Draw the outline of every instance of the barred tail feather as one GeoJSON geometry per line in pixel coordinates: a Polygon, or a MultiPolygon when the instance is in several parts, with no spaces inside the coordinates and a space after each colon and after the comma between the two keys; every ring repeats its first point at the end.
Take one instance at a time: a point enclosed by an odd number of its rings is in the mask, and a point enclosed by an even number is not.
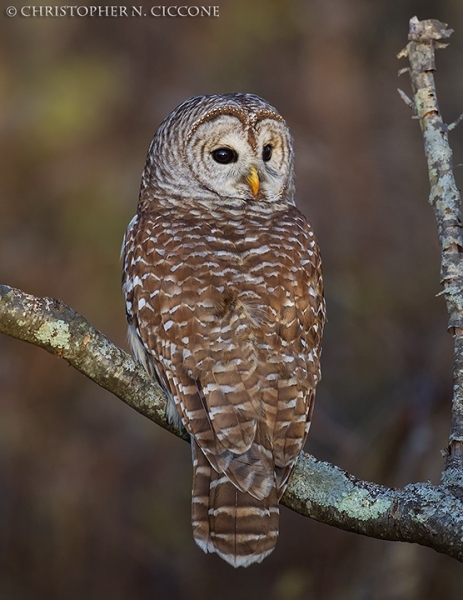
{"type": "Polygon", "coordinates": [[[247,492],[241,492],[231,483],[225,475],[217,473],[211,466],[197,444],[192,439],[193,449],[193,472],[192,514],[193,534],[196,542],[204,552],[216,553],[234,567],[244,567],[260,562],[273,551],[278,537],[279,511],[276,488],[272,489],[269,496],[261,500],[256,499],[247,492]]]}

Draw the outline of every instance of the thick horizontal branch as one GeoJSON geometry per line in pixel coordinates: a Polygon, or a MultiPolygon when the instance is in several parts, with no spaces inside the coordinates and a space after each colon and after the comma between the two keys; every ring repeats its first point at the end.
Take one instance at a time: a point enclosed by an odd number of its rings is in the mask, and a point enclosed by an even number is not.
{"type": "Polygon", "coordinates": [[[166,398],[161,388],[147,373],[141,365],[135,362],[129,354],[117,347],[80,315],[61,301],[56,299],[35,297],[4,285],[0,285],[0,332],[38,346],[63,359],[94,382],[111,392],[130,406],[162,427],[185,439],[190,439],[185,430],[179,431],[168,422],[166,415],[166,398]]]}
{"type": "Polygon", "coordinates": [[[453,557],[463,562],[463,505],[460,487],[434,486],[427,482],[409,484],[401,489],[390,488],[373,483],[359,480],[332,464],[318,461],[312,456],[304,454],[299,459],[283,499],[282,503],[303,515],[347,531],[385,540],[418,543],[453,557]]]}
{"type": "MultiPolygon", "coordinates": [[[[411,484],[402,489],[393,489],[359,480],[331,464],[319,461],[305,453],[299,459],[281,503],[303,515],[345,530],[381,539],[419,543],[451,556],[463,562],[463,503],[458,494],[461,489],[424,483],[411,484]]],[[[140,413],[184,439],[189,438],[184,431],[175,430],[166,420],[166,399],[161,389],[128,354],[113,344],[101,333],[93,328],[85,319],[59,300],[31,296],[19,290],[0,285],[0,332],[36,345],[61,358],[98,384],[111,392],[140,413]]]]}

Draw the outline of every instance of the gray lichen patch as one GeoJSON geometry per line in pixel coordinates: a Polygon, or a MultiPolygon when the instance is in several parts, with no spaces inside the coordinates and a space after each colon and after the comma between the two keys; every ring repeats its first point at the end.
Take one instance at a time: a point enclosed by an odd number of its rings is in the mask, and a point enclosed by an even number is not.
{"type": "Polygon", "coordinates": [[[105,345],[101,344],[100,349],[101,354],[105,359],[110,360],[114,360],[114,354],[110,346],[106,344],[105,345]]]}
{"type": "Polygon", "coordinates": [[[290,481],[290,492],[312,504],[330,509],[334,508],[340,513],[345,515],[348,519],[356,521],[373,521],[386,513],[391,509],[393,500],[385,494],[373,493],[368,489],[355,485],[343,471],[327,463],[316,461],[308,456],[301,459],[290,481]]]}
{"type": "Polygon", "coordinates": [[[384,498],[378,498],[372,499],[368,491],[364,489],[353,488],[349,493],[344,494],[339,502],[337,507],[340,512],[345,512],[349,517],[361,520],[366,520],[375,519],[389,510],[392,503],[390,499],[384,498]]]}
{"type": "Polygon", "coordinates": [[[69,344],[71,337],[68,324],[64,320],[60,320],[53,322],[46,322],[42,324],[35,334],[35,336],[38,341],[49,345],[56,349],[65,349],[69,350],[69,344]]]}

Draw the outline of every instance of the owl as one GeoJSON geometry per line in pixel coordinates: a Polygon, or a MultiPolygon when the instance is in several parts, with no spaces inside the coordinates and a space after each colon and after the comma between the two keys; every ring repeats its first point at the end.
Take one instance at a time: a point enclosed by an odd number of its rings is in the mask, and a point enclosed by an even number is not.
{"type": "Polygon", "coordinates": [[[254,94],[236,94],[196,96],[177,107],[161,124],[150,145],[141,184],[137,213],[129,224],[123,244],[123,284],[130,341],[134,355],[158,381],[169,400],[167,412],[171,421],[181,422],[191,437],[193,467],[192,520],[194,539],[205,552],[214,552],[235,567],[261,562],[274,548],[278,537],[279,503],[309,430],[316,386],[320,378],[320,351],[325,309],[319,249],[310,224],[295,206],[295,196],[292,139],[283,117],[267,102],[254,94]]]}

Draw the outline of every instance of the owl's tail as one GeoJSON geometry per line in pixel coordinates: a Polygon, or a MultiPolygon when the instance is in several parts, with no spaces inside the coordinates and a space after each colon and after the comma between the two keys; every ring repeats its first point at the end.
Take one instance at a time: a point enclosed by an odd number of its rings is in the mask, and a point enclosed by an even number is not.
{"type": "Polygon", "coordinates": [[[217,473],[211,466],[196,442],[192,439],[193,453],[193,473],[192,514],[193,534],[196,542],[204,552],[216,553],[234,567],[244,567],[260,562],[273,551],[278,537],[279,511],[276,489],[272,489],[269,497],[259,500],[247,493],[239,491],[228,479],[225,475],[217,473]]]}

